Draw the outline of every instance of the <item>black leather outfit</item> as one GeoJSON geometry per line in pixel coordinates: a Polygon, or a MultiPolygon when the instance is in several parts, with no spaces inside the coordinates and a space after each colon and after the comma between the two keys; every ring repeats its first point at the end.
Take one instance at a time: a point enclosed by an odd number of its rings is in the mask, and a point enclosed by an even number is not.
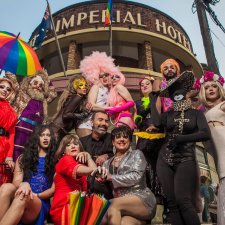
{"type": "Polygon", "coordinates": [[[64,105],[61,110],[53,121],[52,124],[54,131],[56,134],[58,142],[67,134],[73,129],[76,128],[80,121],[81,121],[89,116],[90,112],[86,111],[83,109],[84,97],[75,94],[68,97],[68,98],[64,104],[64,105]]]}

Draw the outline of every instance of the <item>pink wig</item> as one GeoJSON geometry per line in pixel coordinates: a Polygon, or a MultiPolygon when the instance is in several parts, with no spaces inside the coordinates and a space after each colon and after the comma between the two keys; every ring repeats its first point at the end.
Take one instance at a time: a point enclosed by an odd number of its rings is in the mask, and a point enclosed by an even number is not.
{"type": "Polygon", "coordinates": [[[113,85],[110,89],[110,91],[108,97],[108,102],[109,106],[114,107],[119,103],[124,100],[121,95],[117,92],[116,88],[118,84],[119,85],[124,85],[125,83],[125,77],[120,71],[118,67],[116,67],[116,69],[113,74],[112,72],[110,75],[112,76],[113,75],[118,75],[120,76],[120,80],[118,81],[117,85],[116,84],[113,88],[113,85]]]}
{"type": "Polygon", "coordinates": [[[86,56],[80,63],[80,70],[87,80],[93,84],[98,84],[99,82],[99,75],[100,73],[104,73],[113,74],[116,69],[116,67],[114,63],[114,59],[106,54],[107,53],[103,52],[94,51],[90,56],[86,56]]]}

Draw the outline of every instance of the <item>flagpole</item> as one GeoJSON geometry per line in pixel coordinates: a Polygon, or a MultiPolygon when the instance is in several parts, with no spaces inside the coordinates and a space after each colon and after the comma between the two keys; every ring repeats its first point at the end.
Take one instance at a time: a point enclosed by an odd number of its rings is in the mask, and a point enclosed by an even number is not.
{"type": "Polygon", "coordinates": [[[112,22],[109,27],[109,32],[110,30],[109,34],[110,32],[109,37],[109,54],[112,58],[112,22]]]}
{"type": "Polygon", "coordinates": [[[58,38],[57,36],[55,27],[51,11],[49,2],[47,1],[49,0],[46,0],[49,12],[51,22],[54,34],[55,39],[57,46],[58,51],[61,63],[61,64],[63,71],[65,77],[67,77],[65,67],[64,61],[62,55],[62,54],[59,43],[58,38]]]}

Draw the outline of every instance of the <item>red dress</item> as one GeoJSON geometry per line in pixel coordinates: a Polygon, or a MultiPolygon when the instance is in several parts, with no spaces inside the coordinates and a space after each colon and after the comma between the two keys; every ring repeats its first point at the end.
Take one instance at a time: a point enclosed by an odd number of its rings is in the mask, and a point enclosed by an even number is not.
{"type": "MultiPolygon", "coordinates": [[[[13,156],[14,139],[15,133],[15,127],[17,120],[17,115],[15,111],[9,103],[8,101],[4,100],[0,100],[0,128],[4,128],[4,130],[10,135],[6,136],[1,136],[0,134],[0,163],[5,162],[6,157],[7,158],[12,158],[13,156]]],[[[10,173],[9,170],[5,169],[5,167],[1,165],[0,168],[0,185],[3,183],[10,182],[10,176],[9,178],[10,173]]]]}
{"type": "Polygon", "coordinates": [[[61,218],[63,207],[66,205],[68,197],[68,193],[74,191],[74,190],[83,191],[87,191],[87,181],[86,176],[76,176],[76,171],[77,169],[81,164],[75,160],[72,156],[66,155],[64,155],[59,161],[56,166],[56,174],[54,178],[55,187],[55,191],[52,204],[51,206],[50,213],[54,223],[54,225],[60,225],[61,223],[61,218]]]}

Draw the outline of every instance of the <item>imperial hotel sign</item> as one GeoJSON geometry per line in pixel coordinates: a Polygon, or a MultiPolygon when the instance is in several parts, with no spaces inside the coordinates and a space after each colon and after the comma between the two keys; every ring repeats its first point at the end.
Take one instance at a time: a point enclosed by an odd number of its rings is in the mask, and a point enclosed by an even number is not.
{"type": "MultiPolygon", "coordinates": [[[[112,50],[115,63],[120,66],[121,70],[126,75],[126,85],[134,96],[138,87],[138,82],[143,76],[150,75],[160,78],[160,64],[166,59],[171,57],[177,60],[181,67],[181,71],[187,69],[193,69],[196,76],[201,76],[202,72],[201,64],[197,60],[193,52],[191,41],[182,26],[172,18],[164,13],[158,10],[145,5],[129,1],[115,1],[113,6],[112,42],[113,46],[112,50]]],[[[59,91],[63,89],[69,76],[78,73],[80,60],[94,51],[104,51],[109,52],[109,28],[104,26],[105,16],[107,1],[90,1],[72,5],[57,12],[53,16],[56,30],[63,56],[64,61],[66,68],[67,78],[64,77],[61,66],[57,50],[57,46],[52,31],[48,31],[41,48],[36,51],[41,61],[43,66],[47,69],[52,81],[59,91]]],[[[37,36],[37,28],[33,33],[30,39],[31,46],[37,36]]]]}

